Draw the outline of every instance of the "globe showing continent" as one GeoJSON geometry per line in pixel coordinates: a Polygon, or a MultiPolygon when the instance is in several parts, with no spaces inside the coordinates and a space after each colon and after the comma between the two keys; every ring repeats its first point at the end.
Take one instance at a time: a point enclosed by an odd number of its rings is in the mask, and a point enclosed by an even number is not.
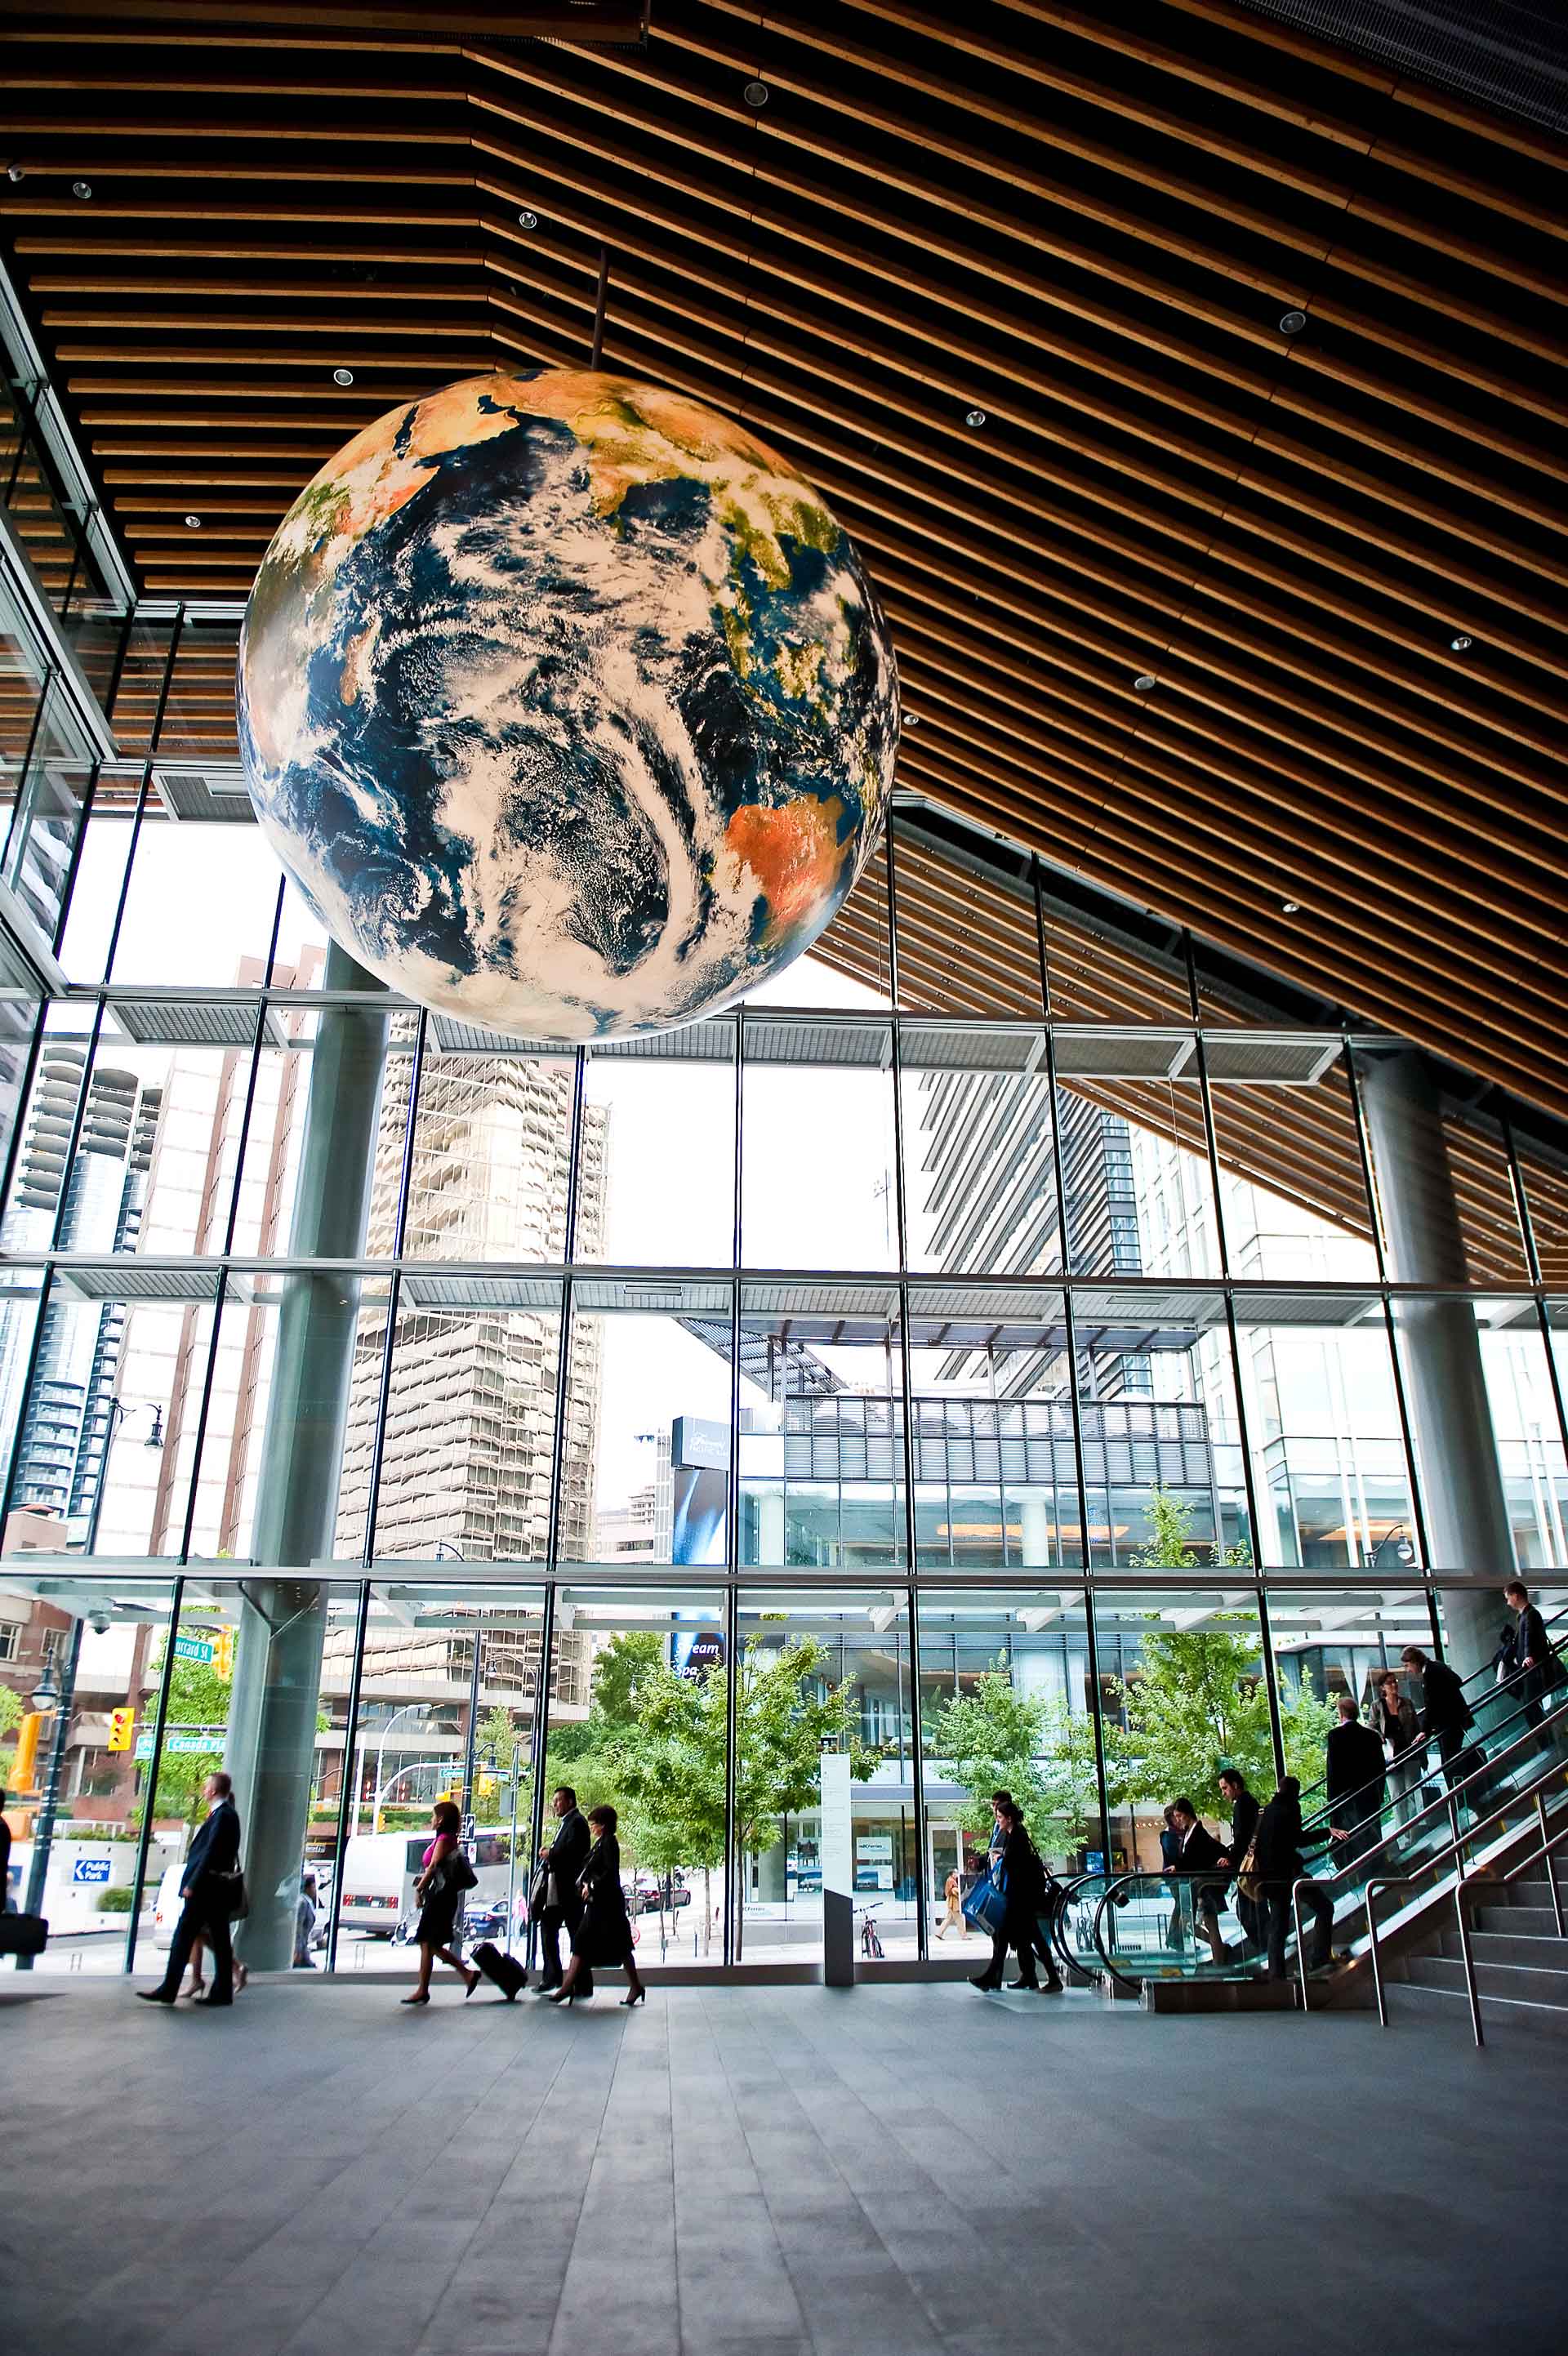
{"type": "Polygon", "coordinates": [[[380,978],[417,1002],[522,1039],[576,1041],[683,1024],[742,994],[809,948],[843,902],[874,849],[890,789],[899,727],[896,669],[885,624],[856,553],[817,494],[746,429],[683,396],[598,372],[550,370],[472,378],[390,412],[358,434],[295,500],[257,573],[240,643],[240,743],[255,811],[267,838],[332,937],[380,978]]]}

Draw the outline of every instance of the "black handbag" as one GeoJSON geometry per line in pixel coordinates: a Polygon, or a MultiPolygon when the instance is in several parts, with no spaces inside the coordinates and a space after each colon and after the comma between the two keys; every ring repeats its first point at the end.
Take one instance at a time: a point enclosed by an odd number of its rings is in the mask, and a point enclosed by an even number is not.
{"type": "Polygon", "coordinates": [[[527,1902],[530,1920],[536,1920],[551,1905],[550,1886],[553,1878],[542,1858],[536,1867],[528,1889],[527,1902]]]}
{"type": "Polygon", "coordinates": [[[210,1886],[213,1901],[213,1912],[231,1922],[245,1920],[252,1911],[243,1869],[237,1867],[231,1870],[214,1872],[206,1877],[210,1886]]]}
{"type": "Polygon", "coordinates": [[[0,1913],[0,1954],[35,1956],[44,1952],[48,1933],[48,1924],[46,1918],[21,1912],[0,1913]]]}
{"type": "Polygon", "coordinates": [[[478,1876],[465,1852],[457,1848],[446,1862],[446,1887],[461,1895],[478,1886],[478,1876]]]}

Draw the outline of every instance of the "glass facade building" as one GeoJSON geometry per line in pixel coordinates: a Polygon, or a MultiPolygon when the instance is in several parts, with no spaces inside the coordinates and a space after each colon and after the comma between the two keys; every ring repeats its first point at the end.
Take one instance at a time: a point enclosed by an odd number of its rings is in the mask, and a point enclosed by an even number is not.
{"type": "MultiPolygon", "coordinates": [[[[168,1922],[160,1894],[210,1765],[235,1772],[262,1903],[245,1935],[274,1963],[299,1871],[316,1871],[325,1945],[341,1970],[400,1961],[409,1845],[436,1795],[454,1793],[476,1820],[485,1901],[515,1911],[550,1783],[568,1779],[623,1806],[645,1945],[686,1964],[811,1964],[822,1953],[823,1886],[853,1890],[893,1961],[949,1953],[946,1890],[973,1855],[992,1781],[1019,1782],[1043,1848],[1063,1868],[1156,1860],[1161,1799],[1144,1733],[1163,1691],[1178,1717],[1193,1638],[1224,1649],[1257,1708],[1183,1754],[1206,1810],[1226,1746],[1264,1774],[1321,1746],[1321,1705],[1421,1641],[1474,1670],[1496,1643],[1501,1579],[1518,1566],[1555,1610],[1568,1583],[1563,1404],[1568,1161],[1547,1123],[915,798],[898,798],[886,843],[819,950],[742,1005],[682,1032],[566,1052],[532,1048],[398,1001],[331,946],[252,823],[232,744],[233,610],[132,608],[61,491],[59,537],[3,590],[5,849],[0,866],[0,1681],[18,1900],[33,1876],[58,1932],[43,1967],[146,1967],[168,1922]]],[[[14,430],[9,509],[36,537],[50,459],[25,402],[14,430]]]]}

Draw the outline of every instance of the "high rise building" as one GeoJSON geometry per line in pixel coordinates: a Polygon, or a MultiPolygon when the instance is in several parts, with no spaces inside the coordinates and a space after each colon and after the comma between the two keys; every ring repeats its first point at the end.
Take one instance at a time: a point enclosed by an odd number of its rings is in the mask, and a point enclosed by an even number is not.
{"type": "MultiPolygon", "coordinates": [[[[59,1042],[42,1054],[4,1237],[12,1252],[50,1244],[59,1217],[59,1248],[86,1253],[133,1252],[140,1236],[163,1092],[131,1071],[100,1064],[81,1089],[89,1055],[85,1045],[59,1042]],[[73,1152],[71,1141],[80,1103],[81,1118],[73,1152]]],[[[56,1295],[46,1303],[37,1337],[35,1368],[17,1445],[11,1501],[70,1521],[91,1516],[102,1477],[127,1318],[123,1302],[79,1301],[56,1295]]],[[[30,1317],[19,1302],[0,1311],[0,1406],[13,1409],[23,1382],[32,1336],[30,1317]]]]}

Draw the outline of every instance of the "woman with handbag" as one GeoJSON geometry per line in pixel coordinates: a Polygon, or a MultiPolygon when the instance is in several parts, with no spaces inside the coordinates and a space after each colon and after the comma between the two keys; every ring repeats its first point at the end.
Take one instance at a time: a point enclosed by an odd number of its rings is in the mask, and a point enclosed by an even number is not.
{"type": "Polygon", "coordinates": [[[627,2009],[646,1999],[646,1988],[638,1973],[633,1953],[633,1935],[620,1879],[620,1856],[617,1837],[618,1812],[607,1804],[589,1812],[587,1821],[595,1836],[584,1869],[581,1888],[585,1904],[582,1919],[573,1936],[571,1957],[560,1987],[545,1999],[552,2004],[570,2004],[583,1989],[580,1984],[596,1968],[618,1964],[627,1970],[629,1993],[621,2002],[627,2009]]]}
{"type": "Polygon", "coordinates": [[[467,1997],[480,1985],[482,1974],[466,1966],[454,1947],[457,1908],[466,1889],[473,1886],[474,1875],[460,1847],[461,1815],[456,1804],[449,1800],[436,1803],[432,1816],[433,1839],[423,1854],[422,1868],[413,1893],[422,1909],[414,1935],[421,1954],[417,1990],[400,2001],[408,2006],[427,2005],[434,1962],[437,1954],[466,1981],[467,1997]]]}
{"type": "MultiPolygon", "coordinates": [[[[999,1860],[993,1855],[993,1878],[1003,1893],[1004,1910],[1000,1926],[993,1931],[993,1956],[987,1970],[971,1979],[971,1986],[986,1992],[1000,1990],[1005,1956],[1010,1946],[1015,1952],[1019,1976],[1011,1987],[1041,1991],[1036,1970],[1038,1919],[1046,1901],[1046,1879],[1043,1867],[1015,1802],[999,1800],[994,1804],[998,1826],[1003,1837],[999,1860]]],[[[1045,1992],[1058,1993],[1062,1984],[1048,1956],[1045,1992]]]]}

